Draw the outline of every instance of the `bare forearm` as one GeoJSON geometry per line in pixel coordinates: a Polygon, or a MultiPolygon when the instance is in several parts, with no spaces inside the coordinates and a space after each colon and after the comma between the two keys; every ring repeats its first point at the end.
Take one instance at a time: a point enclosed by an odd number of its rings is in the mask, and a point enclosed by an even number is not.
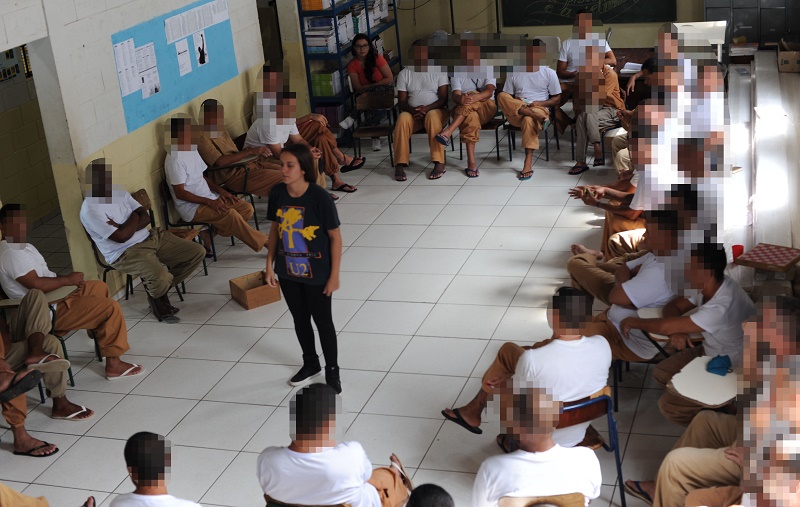
{"type": "Polygon", "coordinates": [[[268,237],[267,246],[267,256],[266,265],[268,269],[273,267],[275,259],[277,247],[278,239],[278,228],[277,224],[273,222],[270,229],[268,237]]]}
{"type": "Polygon", "coordinates": [[[332,234],[330,240],[331,238],[330,250],[331,248],[331,276],[339,276],[342,254],[342,239],[340,234],[332,234]]]}
{"type": "Polygon", "coordinates": [[[175,197],[180,200],[192,203],[203,205],[207,205],[212,200],[205,198],[201,197],[189,192],[184,189],[179,190],[175,189],[175,197]]]}
{"type": "Polygon", "coordinates": [[[35,289],[47,293],[68,285],[71,285],[69,277],[63,276],[58,276],[56,277],[38,277],[32,280],[28,281],[28,283],[23,285],[29,290],[35,289]]]}
{"type": "Polygon", "coordinates": [[[238,152],[220,156],[214,163],[212,167],[216,167],[225,166],[229,165],[234,164],[252,155],[246,148],[245,150],[238,152]]]}

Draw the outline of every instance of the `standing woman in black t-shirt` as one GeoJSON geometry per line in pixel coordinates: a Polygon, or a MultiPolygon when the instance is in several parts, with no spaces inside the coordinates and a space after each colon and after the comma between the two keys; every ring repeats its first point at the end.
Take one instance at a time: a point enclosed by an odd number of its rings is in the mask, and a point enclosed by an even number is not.
{"type": "Polygon", "coordinates": [[[334,202],[326,190],[316,184],[317,172],[311,151],[304,144],[289,144],[280,153],[283,180],[270,191],[267,218],[273,222],[269,233],[267,262],[265,274],[265,282],[274,288],[280,279],[280,287],[294,320],[296,333],[303,353],[303,367],[288,381],[291,386],[304,386],[322,373],[315,345],[315,337],[311,322],[312,317],[319,332],[325,363],[326,383],[340,393],[341,387],[337,357],[337,339],[332,317],[331,296],[339,287],[339,275],[342,252],[342,243],[339,218],[334,202]]]}

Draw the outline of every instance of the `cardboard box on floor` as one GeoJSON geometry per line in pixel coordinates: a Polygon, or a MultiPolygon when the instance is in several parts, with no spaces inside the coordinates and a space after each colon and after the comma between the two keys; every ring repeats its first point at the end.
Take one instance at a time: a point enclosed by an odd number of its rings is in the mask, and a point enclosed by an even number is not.
{"type": "Polygon", "coordinates": [[[249,310],[281,300],[280,290],[279,286],[273,288],[265,284],[262,277],[262,272],[258,271],[250,274],[231,279],[229,283],[232,298],[244,308],[249,310]]]}
{"type": "Polygon", "coordinates": [[[778,66],[779,72],[800,72],[800,43],[789,43],[782,39],[781,40],[778,49],[778,66]]]}

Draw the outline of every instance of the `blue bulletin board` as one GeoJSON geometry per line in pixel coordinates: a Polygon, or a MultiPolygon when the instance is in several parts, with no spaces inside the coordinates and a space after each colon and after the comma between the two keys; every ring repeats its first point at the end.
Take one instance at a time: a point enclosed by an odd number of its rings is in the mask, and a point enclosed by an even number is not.
{"type": "Polygon", "coordinates": [[[238,75],[232,32],[228,12],[227,0],[200,0],[184,7],[111,35],[127,129],[129,133],[171,111],[196,97],[238,75]]]}

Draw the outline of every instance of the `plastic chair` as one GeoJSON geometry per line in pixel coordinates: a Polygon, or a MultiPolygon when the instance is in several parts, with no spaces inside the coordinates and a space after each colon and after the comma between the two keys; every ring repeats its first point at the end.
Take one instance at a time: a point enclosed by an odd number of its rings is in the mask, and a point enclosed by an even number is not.
{"type": "MultiPolygon", "coordinates": [[[[165,180],[160,183],[160,190],[162,201],[162,211],[164,223],[170,231],[174,233],[173,228],[187,228],[197,231],[197,234],[203,230],[208,230],[210,238],[212,253],[215,262],[217,257],[214,239],[214,228],[212,224],[205,222],[196,222],[192,221],[188,222],[180,219],[176,222],[171,221],[169,209],[169,205],[172,201],[172,196],[168,184],[165,180]],[[193,229],[198,226],[200,229],[193,229]]],[[[233,237],[231,237],[232,246],[235,241],[233,237]]]]}
{"type": "MultiPolygon", "coordinates": [[[[495,144],[496,157],[499,162],[500,158],[499,145],[500,140],[499,135],[499,131],[506,123],[506,119],[501,109],[498,106],[496,115],[488,122],[482,125],[480,129],[482,131],[494,130],[495,134],[496,143],[495,144]]],[[[497,95],[502,91],[503,83],[499,80],[495,88],[494,99],[497,105],[497,95]]],[[[464,143],[459,134],[459,140],[460,148],[459,159],[463,161],[463,147],[464,143]]]]}
{"type": "MultiPolygon", "coordinates": [[[[556,115],[555,114],[555,106],[549,106],[550,118],[545,121],[543,125],[543,130],[545,134],[545,145],[546,161],[550,161],[549,150],[549,135],[548,130],[551,125],[554,127],[554,135],[557,146],[557,150],[560,150],[560,144],[558,135],[556,115]]],[[[509,132],[508,140],[509,146],[509,161],[512,161],[512,153],[516,148],[515,137],[516,139],[516,132],[521,132],[521,128],[514,126],[507,122],[506,122],[503,128],[509,132]]]]}
{"type": "Polygon", "coordinates": [[[358,114],[356,116],[356,126],[352,133],[352,137],[357,140],[356,147],[357,158],[362,155],[362,139],[366,138],[387,137],[388,141],[390,156],[390,164],[394,167],[393,156],[393,136],[394,128],[392,111],[394,108],[394,91],[389,91],[382,93],[367,91],[355,98],[355,108],[358,114]],[[384,110],[388,112],[389,119],[388,124],[380,124],[376,126],[361,126],[361,112],[370,110],[384,110]]]}
{"type": "MultiPolygon", "coordinates": [[[[84,228],[84,231],[89,241],[97,264],[103,269],[102,280],[105,284],[107,281],[107,274],[112,271],[116,271],[116,269],[107,262],[99,250],[96,244],[88,231],[84,228]]],[[[134,290],[133,282],[133,278],[130,274],[126,274],[125,293],[125,300],[129,300],[129,294],[133,294],[134,290]]]]}

